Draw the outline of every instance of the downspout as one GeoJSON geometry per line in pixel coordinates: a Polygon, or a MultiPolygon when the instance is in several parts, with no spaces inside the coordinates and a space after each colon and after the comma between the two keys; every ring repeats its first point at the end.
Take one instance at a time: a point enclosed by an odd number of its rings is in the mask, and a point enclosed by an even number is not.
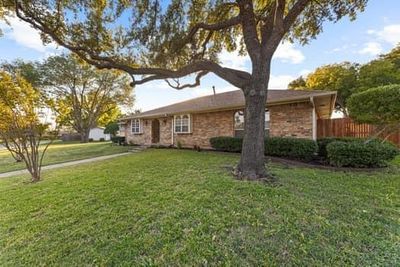
{"type": "Polygon", "coordinates": [[[312,138],[313,140],[317,140],[317,123],[316,116],[316,112],[315,108],[316,109],[314,101],[314,97],[312,95],[310,98],[310,102],[311,102],[313,107],[312,112],[312,138]]]}
{"type": "Polygon", "coordinates": [[[174,146],[174,116],[172,116],[171,125],[171,145],[174,146]]]}

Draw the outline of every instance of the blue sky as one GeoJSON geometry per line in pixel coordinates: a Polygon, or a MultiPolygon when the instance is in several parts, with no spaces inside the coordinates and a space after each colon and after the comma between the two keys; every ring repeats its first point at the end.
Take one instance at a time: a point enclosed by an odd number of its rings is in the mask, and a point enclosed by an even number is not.
{"type": "MultiPolygon", "coordinates": [[[[325,23],[323,32],[306,46],[301,46],[297,44],[284,43],[278,49],[273,60],[271,80],[269,88],[284,89],[290,81],[301,75],[305,75],[320,65],[347,61],[364,63],[374,58],[379,54],[387,52],[400,42],[400,0],[370,0],[364,12],[359,14],[357,20],[350,22],[346,17],[335,24],[329,22],[325,23]]],[[[178,91],[169,87],[162,81],[155,81],[135,88],[136,100],[135,107],[143,111],[192,98],[212,93],[212,85],[216,87],[216,92],[223,92],[237,89],[213,75],[207,75],[198,88],[178,91]]],[[[54,44],[43,46],[37,33],[27,25],[12,18],[12,29],[0,21],[0,28],[4,31],[4,36],[0,38],[0,60],[12,60],[18,58],[29,60],[40,60],[59,51],[54,44]]],[[[222,65],[239,68],[249,70],[249,61],[247,57],[241,57],[234,53],[230,54],[225,52],[221,55],[222,65]]]]}

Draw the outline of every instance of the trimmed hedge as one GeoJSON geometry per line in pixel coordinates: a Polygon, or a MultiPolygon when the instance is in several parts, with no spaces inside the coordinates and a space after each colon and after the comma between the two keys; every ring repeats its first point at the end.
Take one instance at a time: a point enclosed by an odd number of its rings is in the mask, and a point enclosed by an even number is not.
{"type": "Polygon", "coordinates": [[[266,138],[265,143],[265,151],[266,155],[289,158],[294,159],[305,161],[310,161],[314,158],[317,153],[318,149],[317,143],[313,140],[301,138],[283,137],[269,137],[271,138],[266,138]]]}
{"type": "Polygon", "coordinates": [[[357,167],[361,168],[368,167],[383,167],[387,166],[389,161],[394,159],[398,153],[398,149],[393,145],[387,142],[383,143],[375,141],[368,142],[356,141],[350,142],[336,141],[327,145],[326,149],[327,151],[327,157],[331,165],[339,167],[357,167]]]}
{"type": "Polygon", "coordinates": [[[241,152],[242,146],[242,138],[234,137],[220,136],[222,137],[216,137],[210,138],[210,143],[211,145],[215,150],[229,152],[241,152]]]}
{"type": "MultiPolygon", "coordinates": [[[[308,161],[312,160],[317,152],[318,148],[317,144],[314,140],[296,138],[284,137],[270,137],[265,139],[265,154],[271,156],[284,157],[301,160],[308,161]]],[[[219,151],[232,152],[241,152],[242,146],[242,138],[232,137],[215,137],[210,139],[211,146],[215,149],[219,151]]]]}
{"type": "Polygon", "coordinates": [[[113,136],[112,138],[111,136],[111,141],[114,143],[121,145],[123,145],[125,142],[125,137],[117,136],[113,136]]]}
{"type": "Polygon", "coordinates": [[[359,138],[353,137],[326,137],[324,138],[320,138],[317,140],[318,148],[318,155],[324,158],[327,158],[327,152],[326,147],[331,143],[337,141],[346,142],[346,143],[350,142],[359,141],[365,141],[366,139],[359,138]]]}

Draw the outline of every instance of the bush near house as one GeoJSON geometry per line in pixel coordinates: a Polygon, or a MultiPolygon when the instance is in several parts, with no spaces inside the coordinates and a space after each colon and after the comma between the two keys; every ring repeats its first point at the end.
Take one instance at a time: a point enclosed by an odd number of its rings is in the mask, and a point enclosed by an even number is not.
{"type": "Polygon", "coordinates": [[[353,137],[323,137],[325,138],[321,138],[317,139],[318,149],[318,155],[321,157],[326,159],[327,157],[327,152],[326,147],[331,143],[337,141],[344,142],[349,143],[347,142],[362,141],[366,141],[366,139],[353,137]]]}
{"type": "MultiPolygon", "coordinates": [[[[270,137],[265,139],[265,154],[271,156],[283,157],[301,160],[305,161],[309,161],[313,159],[316,154],[318,150],[318,146],[316,142],[312,140],[306,139],[286,137],[270,137]]],[[[232,137],[215,137],[210,139],[211,146],[215,149],[219,151],[232,152],[241,152],[242,146],[242,138],[232,137]]]]}
{"type": "Polygon", "coordinates": [[[360,140],[356,141],[348,142],[340,141],[336,141],[332,142],[326,146],[327,158],[330,164],[334,166],[341,167],[383,167],[387,166],[389,161],[393,160],[399,152],[397,148],[393,145],[387,142],[381,143],[382,142],[372,141],[367,143],[360,140]]]}
{"type": "Polygon", "coordinates": [[[210,138],[210,143],[213,148],[218,151],[231,152],[241,152],[242,146],[242,138],[237,137],[233,137],[221,136],[220,137],[216,137],[210,138]]]}
{"type": "Polygon", "coordinates": [[[297,138],[287,137],[271,137],[265,139],[265,154],[271,156],[283,157],[305,161],[311,161],[315,156],[317,154],[318,148],[316,141],[308,139],[297,138]]]}
{"type": "Polygon", "coordinates": [[[121,145],[125,143],[125,137],[117,136],[112,136],[111,139],[112,143],[118,144],[121,145]]]}

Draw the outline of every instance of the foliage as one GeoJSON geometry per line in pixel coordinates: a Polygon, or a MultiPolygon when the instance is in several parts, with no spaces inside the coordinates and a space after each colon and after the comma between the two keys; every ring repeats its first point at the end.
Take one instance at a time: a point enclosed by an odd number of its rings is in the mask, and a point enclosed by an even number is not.
{"type": "Polygon", "coordinates": [[[0,266],[129,266],[133,265],[172,266],[230,266],[397,266],[400,259],[398,245],[400,190],[399,174],[388,170],[373,172],[335,172],[302,167],[291,167],[275,164],[270,165],[271,172],[279,178],[280,184],[275,187],[266,187],[264,183],[237,182],[224,167],[233,166],[239,161],[239,155],[181,150],[163,150],[149,149],[144,152],[78,166],[48,171],[43,182],[28,186],[23,183],[24,177],[0,179],[0,266]]]}
{"type": "Polygon", "coordinates": [[[360,123],[367,123],[377,125],[381,131],[386,130],[390,133],[400,128],[400,84],[398,85],[390,85],[374,88],[352,95],[349,100],[349,109],[351,117],[356,121],[360,123]]]}
{"type": "Polygon", "coordinates": [[[388,165],[389,161],[393,160],[398,153],[398,149],[393,145],[389,143],[372,142],[364,142],[358,141],[348,142],[336,141],[327,145],[327,156],[330,163],[332,165],[340,167],[384,167],[388,165]]]}
{"type": "MultiPolygon", "coordinates": [[[[296,159],[307,161],[311,160],[315,155],[317,151],[317,145],[315,141],[307,139],[284,137],[269,137],[265,139],[265,153],[266,155],[296,159]]],[[[242,138],[234,137],[216,137],[210,138],[210,143],[213,148],[219,151],[234,152],[241,152],[242,146],[242,138]]]]}
{"type": "Polygon", "coordinates": [[[40,67],[43,87],[47,88],[47,92],[55,101],[57,120],[61,125],[72,126],[82,137],[82,141],[87,141],[89,130],[99,125],[106,125],[110,122],[115,121],[120,115],[120,110],[118,105],[131,105],[133,100],[132,89],[129,85],[128,78],[119,71],[99,71],[94,67],[82,62],[72,55],[65,55],[49,57],[40,67]]]}
{"type": "Polygon", "coordinates": [[[305,161],[309,161],[313,159],[317,153],[318,149],[317,143],[313,140],[300,138],[282,137],[270,137],[265,139],[265,149],[266,155],[295,159],[305,161]]]}
{"type": "Polygon", "coordinates": [[[119,129],[119,124],[116,122],[111,122],[107,124],[104,130],[105,135],[106,134],[111,134],[109,135],[114,136],[118,133],[119,129]]]}
{"type": "Polygon", "coordinates": [[[214,137],[209,140],[212,147],[213,148],[219,151],[234,152],[241,152],[242,148],[242,143],[243,139],[241,138],[235,137],[221,136],[219,137],[214,137]]]}
{"type": "Polygon", "coordinates": [[[347,62],[342,62],[344,63],[336,64],[326,65],[319,67],[313,72],[308,75],[305,81],[298,80],[303,77],[301,77],[296,80],[292,81],[289,88],[295,90],[299,89],[312,90],[320,90],[337,91],[337,96],[336,109],[341,111],[345,114],[347,114],[347,100],[356,88],[357,86],[357,77],[358,65],[347,62]],[[302,82],[306,82],[304,86],[302,82]]]}
{"type": "Polygon", "coordinates": [[[41,122],[40,118],[40,114],[46,106],[45,105],[44,96],[37,90],[28,82],[18,74],[13,77],[4,71],[0,71],[0,136],[6,148],[17,161],[23,161],[27,169],[31,175],[32,183],[40,180],[42,161],[48,145],[42,151],[38,150],[43,137],[48,129],[48,124],[41,122]]]}
{"type": "Polygon", "coordinates": [[[306,84],[306,80],[302,77],[304,76],[301,76],[296,79],[292,81],[288,84],[288,89],[301,90],[305,89],[307,88],[306,84]]]}
{"type": "Polygon", "coordinates": [[[326,159],[327,157],[327,151],[326,149],[327,145],[331,143],[336,141],[347,142],[352,142],[356,141],[365,142],[368,140],[366,139],[351,137],[324,137],[326,138],[321,138],[317,139],[318,149],[318,155],[321,157],[326,159]]]}
{"type": "Polygon", "coordinates": [[[396,84],[400,84],[400,45],[398,45],[388,53],[380,56],[379,58],[368,63],[362,66],[359,71],[358,86],[358,91],[361,91],[380,86],[387,85],[396,84]]]}
{"type": "Polygon", "coordinates": [[[112,142],[117,144],[122,145],[125,143],[125,137],[121,136],[112,136],[111,139],[112,142]]]}
{"type": "Polygon", "coordinates": [[[35,88],[39,88],[41,83],[41,74],[39,68],[39,64],[38,62],[34,62],[24,61],[20,59],[17,59],[11,62],[6,62],[6,61],[1,63],[0,68],[7,72],[11,75],[15,75],[17,74],[24,78],[27,81],[35,88]]]}

